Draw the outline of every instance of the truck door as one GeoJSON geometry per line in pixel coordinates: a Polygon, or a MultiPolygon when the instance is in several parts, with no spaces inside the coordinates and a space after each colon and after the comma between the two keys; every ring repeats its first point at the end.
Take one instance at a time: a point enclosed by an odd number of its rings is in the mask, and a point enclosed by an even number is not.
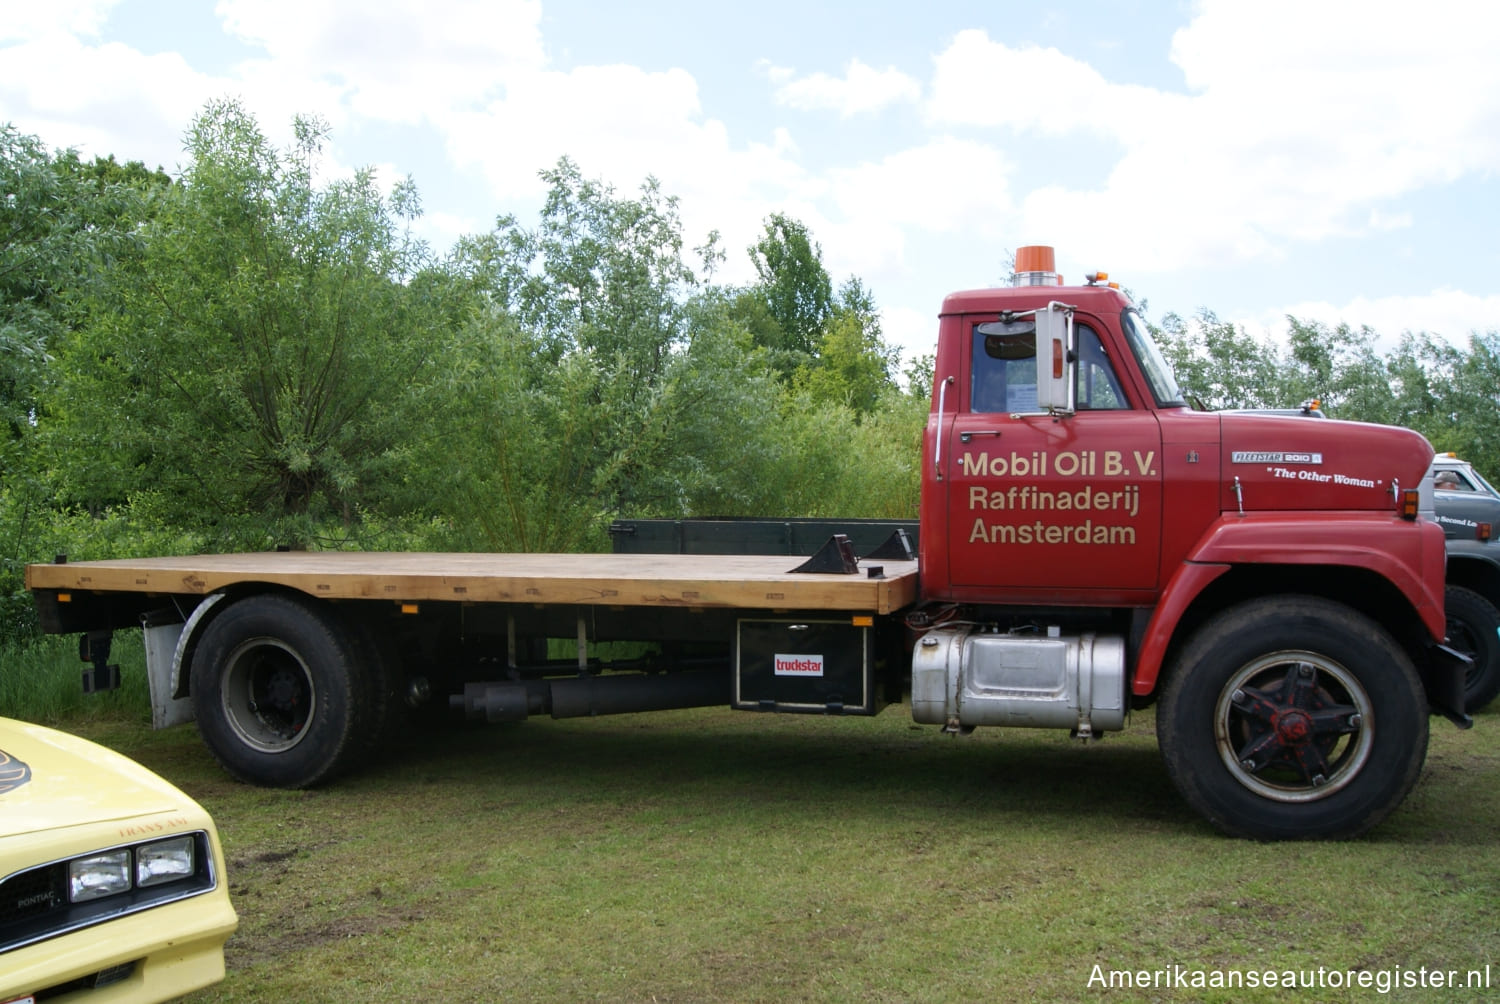
{"type": "Polygon", "coordinates": [[[950,579],[955,586],[992,588],[1149,589],[1157,586],[1161,529],[1162,485],[1161,435],[1155,414],[1132,399],[1121,360],[1111,359],[1100,336],[1101,324],[1080,314],[1077,319],[1076,413],[1056,416],[1038,413],[1035,322],[1026,320],[974,322],[966,385],[952,429],[944,475],[948,483],[950,579]]]}

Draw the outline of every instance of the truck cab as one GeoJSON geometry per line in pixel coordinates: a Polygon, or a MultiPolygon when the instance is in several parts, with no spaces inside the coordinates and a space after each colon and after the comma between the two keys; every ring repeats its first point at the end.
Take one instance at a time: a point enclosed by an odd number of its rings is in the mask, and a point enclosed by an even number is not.
{"type": "Polygon", "coordinates": [[[1417,513],[1431,445],[1410,429],[1289,417],[1193,412],[1130,299],[1098,272],[1076,286],[1060,285],[1049,248],[1022,248],[1015,286],[955,293],[943,302],[923,469],[920,621],[935,625],[917,644],[912,675],[913,717],[957,729],[989,724],[1059,726],[1087,738],[1120,728],[1128,708],[1157,704],[1157,728],[1171,773],[1186,797],[1224,829],[1257,836],[1349,833],[1346,800],[1394,805],[1417,774],[1408,761],[1425,749],[1428,704],[1464,721],[1456,686],[1463,662],[1443,649],[1443,532],[1417,513]],[[1371,718],[1384,718],[1406,764],[1395,781],[1364,769],[1375,747],[1371,718]],[[1359,670],[1349,669],[1354,648],[1364,652],[1359,670]]]}

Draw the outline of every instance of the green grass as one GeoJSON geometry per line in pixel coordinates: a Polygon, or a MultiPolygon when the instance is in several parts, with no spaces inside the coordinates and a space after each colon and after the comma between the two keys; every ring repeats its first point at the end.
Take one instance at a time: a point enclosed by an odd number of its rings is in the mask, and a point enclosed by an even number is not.
{"type": "Polygon", "coordinates": [[[1499,714],[1486,714],[1465,734],[1436,719],[1425,776],[1402,808],[1366,839],[1347,843],[1263,845],[1218,837],[1177,798],[1159,761],[1150,713],[1134,717],[1127,732],[1086,748],[1056,734],[992,730],[954,738],[911,723],[903,706],[868,720],[759,715],[718,709],[416,733],[366,769],[328,789],[289,793],[237,785],[218,769],[189,726],[153,734],[138,719],[79,721],[75,730],[120,749],[176,782],[213,812],[224,840],[241,928],[228,944],[228,978],[190,1001],[539,1000],[679,1001],[878,1000],[1452,1000],[1444,991],[1114,989],[1088,985],[1093,968],[1385,969],[1500,967],[1499,714]]]}
{"type": "Polygon", "coordinates": [[[91,665],[79,659],[77,635],[38,637],[32,640],[0,644],[0,717],[11,717],[55,727],[99,717],[136,719],[149,723],[151,715],[143,645],[138,631],[116,631],[109,662],[121,666],[121,687],[115,691],[86,695],[82,689],[82,674],[91,665]]]}

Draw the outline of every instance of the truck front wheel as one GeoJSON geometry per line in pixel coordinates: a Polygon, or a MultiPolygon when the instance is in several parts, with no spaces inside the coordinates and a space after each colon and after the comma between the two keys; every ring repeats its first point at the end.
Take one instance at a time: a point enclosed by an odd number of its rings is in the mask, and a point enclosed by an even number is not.
{"type": "Polygon", "coordinates": [[[329,779],[349,765],[375,730],[379,703],[362,687],[359,672],[360,637],[347,629],[333,613],[291,596],[268,594],[233,600],[206,626],[191,663],[191,686],[195,715],[203,740],[227,771],[241,780],[267,786],[293,788],[309,786],[329,779]]]}
{"type": "Polygon", "coordinates": [[[1344,605],[1314,596],[1257,599],[1227,610],[1200,627],[1175,661],[1158,710],[1157,729],[1168,771],[1183,797],[1224,833],[1256,839],[1348,838],[1374,827],[1401,803],[1420,773],[1427,746],[1427,708],[1421,684],[1405,652],[1370,619],[1344,605]]]}
{"type": "Polygon", "coordinates": [[[1500,611],[1481,594],[1463,587],[1449,585],[1445,592],[1448,645],[1474,660],[1465,678],[1465,710],[1472,713],[1488,705],[1500,691],[1500,611]]]}

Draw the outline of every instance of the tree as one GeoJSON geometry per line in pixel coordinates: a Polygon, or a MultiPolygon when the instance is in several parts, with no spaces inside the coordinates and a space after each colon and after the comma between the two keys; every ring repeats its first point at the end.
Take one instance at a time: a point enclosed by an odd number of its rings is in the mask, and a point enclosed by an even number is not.
{"type": "Polygon", "coordinates": [[[35,137],[26,136],[7,125],[0,127],[0,416],[8,433],[0,462],[0,473],[12,469],[15,444],[30,432],[49,359],[68,329],[81,296],[120,233],[109,225],[118,216],[129,216],[114,196],[119,188],[102,172],[92,173],[71,150],[51,155],[35,137]]]}
{"type": "Polygon", "coordinates": [[[159,516],[202,531],[215,546],[305,545],[322,535],[351,532],[360,507],[379,505],[394,480],[389,460],[405,438],[423,426],[424,384],[437,376],[432,365],[447,317],[441,285],[423,280],[427,251],[404,227],[419,211],[415,189],[403,182],[387,201],[369,169],[320,187],[313,169],[327,129],[314,120],[297,120],[295,147],[278,152],[239,103],[218,101],[197,117],[189,133],[190,166],[139,235],[139,251],[116,264],[113,285],[66,356],[68,387],[54,402],[53,440],[77,461],[66,466],[65,497],[97,509],[152,495],[159,516]]]}
{"type": "Polygon", "coordinates": [[[1434,403],[1431,425],[1418,427],[1432,440],[1438,451],[1454,451],[1491,476],[1500,471],[1500,427],[1496,424],[1500,411],[1500,332],[1470,334],[1467,352],[1447,343],[1428,338],[1423,345],[1428,358],[1429,387],[1434,403]]]}
{"type": "Polygon", "coordinates": [[[0,126],[0,635],[9,636],[33,623],[32,603],[21,584],[21,565],[56,553],[46,474],[54,458],[39,447],[38,424],[46,418],[48,391],[56,376],[56,356],[65,350],[97,289],[107,280],[109,266],[132,242],[136,223],[150,215],[153,193],[171,182],[135,163],[120,166],[112,159],[82,162],[73,150],[49,153],[35,137],[25,136],[9,126],[0,126]]]}
{"type": "Polygon", "coordinates": [[[840,289],[838,298],[818,339],[816,357],[802,365],[797,382],[816,400],[848,406],[859,417],[875,410],[888,390],[894,389],[893,373],[900,353],[885,343],[873,297],[857,278],[851,277],[840,289]]]}
{"type": "MultiPolygon", "coordinates": [[[[742,358],[707,352],[690,316],[699,279],[683,258],[683,240],[675,203],[649,178],[635,199],[622,198],[604,183],[583,178],[575,164],[565,159],[541,176],[552,185],[535,229],[503,216],[490,233],[461,241],[453,268],[487,303],[464,328],[465,356],[487,360],[480,368],[464,365],[459,415],[465,417],[452,436],[476,462],[465,487],[455,485],[455,533],[465,546],[571,550],[603,543],[603,527],[617,513],[681,515],[702,468],[700,425],[723,417],[742,358]]],[[[712,264],[712,243],[696,250],[712,264]]],[[[698,309],[698,322],[713,312],[698,309]]]]}
{"type": "MultiPolygon", "coordinates": [[[[663,196],[657,181],[648,177],[635,200],[618,197],[610,185],[583,177],[577,165],[563,157],[555,167],[540,174],[551,185],[536,229],[526,229],[512,216],[501,217],[490,234],[463,239],[457,251],[458,268],[544,341],[543,349],[556,358],[575,348],[621,364],[637,379],[650,382],[659,378],[673,347],[681,338],[681,303],[698,278],[683,260],[683,240],[676,199],[663,196]]],[[[710,263],[718,260],[712,240],[698,251],[710,263]]]]}
{"type": "Polygon", "coordinates": [[[1184,391],[1208,409],[1296,406],[1301,400],[1288,401],[1279,355],[1273,346],[1258,342],[1241,328],[1219,320],[1213,312],[1203,309],[1189,324],[1173,313],[1164,317],[1162,328],[1156,331],[1164,354],[1172,366],[1184,391]]]}
{"type": "Polygon", "coordinates": [[[832,283],[821,261],[821,248],[812,241],[806,226],[780,212],[767,218],[762,237],[748,249],[760,281],[752,292],[765,306],[776,327],[762,335],[767,340],[758,342],[773,350],[807,356],[815,353],[820,335],[834,308],[832,283]]]}

